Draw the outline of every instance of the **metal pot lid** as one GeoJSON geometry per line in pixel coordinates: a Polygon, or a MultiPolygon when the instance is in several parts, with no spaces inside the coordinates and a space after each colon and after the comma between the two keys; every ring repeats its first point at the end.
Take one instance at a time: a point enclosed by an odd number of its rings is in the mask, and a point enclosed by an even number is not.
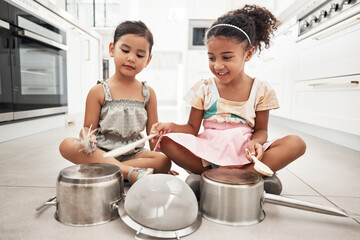
{"type": "Polygon", "coordinates": [[[61,170],[58,177],[58,181],[64,182],[75,183],[89,183],[104,182],[115,179],[121,177],[121,172],[119,167],[115,165],[104,163],[91,163],[87,164],[81,164],[68,167],[61,170]]]}
{"type": "Polygon", "coordinates": [[[166,238],[178,238],[189,234],[198,229],[201,223],[201,214],[198,210],[198,203],[195,195],[189,186],[185,182],[174,176],[166,174],[154,174],[142,178],[135,182],[128,191],[125,199],[119,206],[119,214],[124,223],[139,233],[155,237],[166,238]]]}
{"type": "Polygon", "coordinates": [[[257,183],[261,181],[261,177],[256,174],[242,169],[230,168],[218,168],[214,169],[211,169],[206,171],[201,175],[213,181],[221,183],[239,185],[248,185],[257,183]]]}

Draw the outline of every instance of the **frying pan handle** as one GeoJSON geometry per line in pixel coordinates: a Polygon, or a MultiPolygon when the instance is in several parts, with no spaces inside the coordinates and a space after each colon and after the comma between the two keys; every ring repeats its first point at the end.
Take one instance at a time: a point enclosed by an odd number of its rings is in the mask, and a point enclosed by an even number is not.
{"type": "Polygon", "coordinates": [[[56,203],[56,197],[57,196],[53,197],[48,200],[44,202],[38,207],[37,206],[36,211],[39,211],[45,207],[50,205],[54,205],[55,207],[56,203]]]}

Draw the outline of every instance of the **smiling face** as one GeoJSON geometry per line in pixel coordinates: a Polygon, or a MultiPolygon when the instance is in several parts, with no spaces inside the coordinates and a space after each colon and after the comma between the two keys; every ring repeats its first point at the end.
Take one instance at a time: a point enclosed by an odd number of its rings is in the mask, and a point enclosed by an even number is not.
{"type": "Polygon", "coordinates": [[[140,73],[149,63],[151,59],[151,56],[149,52],[150,47],[150,43],[143,37],[137,35],[131,34],[127,34],[122,36],[116,41],[115,45],[111,42],[109,46],[109,50],[110,56],[114,58],[116,73],[124,77],[135,78],[136,74],[140,73]]]}
{"type": "Polygon", "coordinates": [[[244,68],[245,62],[250,60],[254,51],[253,47],[248,50],[245,49],[247,42],[240,43],[235,39],[222,36],[215,37],[210,37],[207,42],[208,55],[209,61],[209,67],[212,72],[219,80],[221,84],[227,84],[233,81],[239,81],[245,77],[244,68]]]}

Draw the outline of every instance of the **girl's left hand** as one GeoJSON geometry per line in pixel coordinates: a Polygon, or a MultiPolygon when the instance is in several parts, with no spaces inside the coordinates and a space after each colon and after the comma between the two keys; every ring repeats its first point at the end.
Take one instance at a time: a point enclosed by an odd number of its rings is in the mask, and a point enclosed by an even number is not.
{"type": "MultiPolygon", "coordinates": [[[[251,155],[255,156],[256,157],[261,161],[261,160],[263,157],[264,152],[263,147],[261,144],[254,140],[250,140],[247,145],[247,149],[250,151],[251,155]]],[[[246,157],[252,162],[252,160],[251,156],[246,153],[246,157]]]]}

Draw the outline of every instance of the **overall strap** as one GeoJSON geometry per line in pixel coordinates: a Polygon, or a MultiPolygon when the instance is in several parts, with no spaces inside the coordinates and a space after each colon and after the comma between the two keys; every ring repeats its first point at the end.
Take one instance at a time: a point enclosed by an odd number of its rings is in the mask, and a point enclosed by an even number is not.
{"type": "Polygon", "coordinates": [[[143,84],[142,93],[145,99],[144,101],[145,107],[147,107],[150,96],[150,92],[146,81],[143,81],[142,84],[143,84]]]}
{"type": "Polygon", "coordinates": [[[105,101],[112,101],[112,97],[111,96],[109,87],[104,79],[101,83],[102,83],[104,91],[105,97],[105,101]]]}

